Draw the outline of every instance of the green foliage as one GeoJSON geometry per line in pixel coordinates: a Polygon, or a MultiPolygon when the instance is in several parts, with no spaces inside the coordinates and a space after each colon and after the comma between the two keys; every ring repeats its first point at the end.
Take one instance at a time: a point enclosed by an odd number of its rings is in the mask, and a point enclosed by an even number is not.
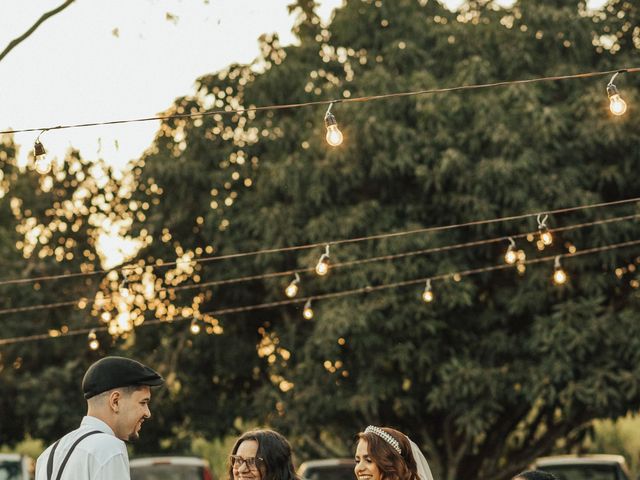
{"type": "MultiPolygon", "coordinates": [[[[621,282],[612,272],[634,258],[623,251],[566,261],[572,281],[560,290],[551,285],[544,265],[530,266],[522,277],[505,271],[434,284],[437,301],[427,307],[419,302],[420,291],[405,289],[315,303],[315,321],[301,321],[299,308],[287,307],[221,318],[229,345],[244,345],[256,331],[260,334],[258,376],[248,392],[260,401],[249,415],[285,429],[306,456],[330,453],[318,437],[341,439],[331,452],[349,456],[353,434],[368,423],[396,425],[424,445],[440,478],[507,478],[561,441],[567,450],[584,438],[584,426],[595,417],[616,417],[639,406],[636,303],[628,273],[621,282]]],[[[335,105],[333,110],[344,133],[345,145],[333,151],[323,143],[322,111],[313,108],[205,117],[199,122],[168,121],[146,161],[143,179],[153,179],[165,193],[151,222],[140,226],[155,232],[168,227],[174,241],[153,245],[145,254],[164,257],[211,244],[219,254],[324,241],[611,200],[639,194],[631,173],[638,160],[636,114],[614,119],[607,112],[603,81],[576,81],[513,86],[487,90],[335,105]],[[175,138],[185,143],[177,152],[175,138]]],[[[627,31],[618,18],[636,18],[636,8],[620,1],[600,16],[579,15],[582,3],[521,2],[511,11],[495,9],[485,2],[475,2],[462,14],[449,13],[436,3],[404,0],[396,2],[346,2],[326,29],[301,5],[300,46],[280,48],[275,38],[264,38],[263,56],[253,69],[241,65],[200,79],[198,96],[177,101],[177,112],[341,98],[615,68],[637,51],[623,33],[614,54],[591,44],[614,27],[627,31]]],[[[388,283],[493,264],[501,260],[502,245],[337,269],[324,279],[303,276],[302,293],[306,295],[388,283]]],[[[520,222],[333,247],[333,263],[534,230],[533,222],[520,222]]],[[[313,266],[322,249],[277,255],[265,255],[201,268],[197,271],[202,281],[313,266]]],[[[628,223],[558,234],[554,246],[540,253],[530,241],[522,244],[528,258],[565,252],[571,244],[583,249],[635,238],[637,227],[628,223]]],[[[238,288],[229,286],[212,291],[201,310],[276,301],[289,279],[276,278],[238,288]]],[[[603,218],[603,211],[587,211],[551,218],[552,227],[603,218]]],[[[637,81],[631,75],[620,77],[629,100],[637,96],[637,81]]],[[[222,378],[237,374],[241,366],[224,373],[222,378]]]]}

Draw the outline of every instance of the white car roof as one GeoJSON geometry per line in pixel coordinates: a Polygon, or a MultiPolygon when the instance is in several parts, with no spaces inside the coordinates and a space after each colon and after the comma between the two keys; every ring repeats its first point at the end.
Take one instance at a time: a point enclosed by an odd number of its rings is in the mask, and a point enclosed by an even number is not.
{"type": "Polygon", "coordinates": [[[130,460],[130,467],[134,468],[139,467],[146,467],[156,465],[175,465],[198,466],[208,466],[208,462],[201,458],[196,457],[174,456],[168,456],[164,457],[152,457],[138,458],[130,460]]]}
{"type": "Polygon", "coordinates": [[[9,461],[20,461],[23,457],[21,454],[15,453],[0,453],[0,460],[9,461]]]}
{"type": "Polygon", "coordinates": [[[536,458],[535,465],[539,467],[554,465],[581,464],[626,464],[624,457],[620,455],[598,454],[594,454],[590,455],[560,455],[536,458]]]}

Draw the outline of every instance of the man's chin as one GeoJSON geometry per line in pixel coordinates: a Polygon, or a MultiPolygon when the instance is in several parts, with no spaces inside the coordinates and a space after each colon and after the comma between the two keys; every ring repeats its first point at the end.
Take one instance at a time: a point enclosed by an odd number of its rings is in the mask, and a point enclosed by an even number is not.
{"type": "Polygon", "coordinates": [[[140,438],[140,437],[138,432],[134,432],[130,434],[127,440],[130,443],[136,443],[140,438]]]}

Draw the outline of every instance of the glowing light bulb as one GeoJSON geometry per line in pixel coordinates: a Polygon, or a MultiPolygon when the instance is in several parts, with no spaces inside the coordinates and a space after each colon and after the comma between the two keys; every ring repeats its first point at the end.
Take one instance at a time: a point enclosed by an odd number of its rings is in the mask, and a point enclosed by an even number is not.
{"type": "Polygon", "coordinates": [[[296,296],[298,292],[298,287],[295,283],[291,282],[285,289],[285,293],[287,297],[292,298],[296,296]]]}
{"type": "Polygon", "coordinates": [[[303,317],[308,320],[312,319],[314,315],[314,313],[311,307],[311,300],[308,300],[305,304],[304,308],[303,309],[303,317]]]}
{"type": "Polygon", "coordinates": [[[285,295],[290,298],[292,298],[296,296],[299,290],[300,277],[298,273],[294,273],[295,277],[291,282],[286,288],[285,291],[285,295]]]}
{"type": "Polygon", "coordinates": [[[515,241],[510,236],[508,240],[509,240],[510,244],[508,247],[507,251],[504,256],[505,262],[510,265],[514,264],[518,259],[517,252],[516,254],[515,247],[515,241]]]}
{"type": "Polygon", "coordinates": [[[546,224],[547,218],[548,220],[548,215],[545,215],[542,219],[542,214],[538,214],[537,219],[538,227],[540,238],[540,242],[542,242],[542,246],[539,245],[539,249],[543,249],[545,246],[550,246],[553,242],[553,237],[546,224]]]}
{"type": "Polygon", "coordinates": [[[425,303],[430,303],[435,299],[434,294],[431,288],[431,281],[427,280],[425,287],[425,288],[422,294],[422,298],[425,303]]]}
{"type": "Polygon", "coordinates": [[[556,285],[561,285],[566,283],[568,279],[568,275],[566,273],[562,268],[560,261],[560,255],[555,258],[553,281],[556,285]]]}
{"type": "Polygon", "coordinates": [[[51,169],[51,161],[48,160],[46,156],[42,156],[36,159],[34,167],[36,171],[40,174],[44,175],[48,173],[51,169]]]}
{"type": "Polygon", "coordinates": [[[610,110],[614,115],[619,116],[623,115],[627,109],[627,105],[625,101],[621,97],[616,86],[610,82],[607,86],[607,92],[610,102],[610,110]]]}
{"type": "Polygon", "coordinates": [[[199,334],[201,330],[201,328],[199,324],[198,324],[196,320],[194,320],[191,322],[190,329],[191,333],[195,335],[199,334]]]}
{"type": "Polygon", "coordinates": [[[94,351],[98,349],[100,345],[95,332],[95,329],[93,329],[89,332],[88,337],[88,345],[90,349],[94,351]]]}
{"type": "Polygon", "coordinates": [[[326,245],[325,251],[321,256],[315,268],[316,273],[320,276],[323,276],[327,274],[329,270],[329,245],[326,245]]]}
{"type": "Polygon", "coordinates": [[[333,125],[327,126],[326,140],[329,145],[334,146],[340,146],[343,142],[343,136],[342,132],[338,129],[337,125],[333,125]]]}
{"type": "Polygon", "coordinates": [[[323,276],[327,274],[329,269],[329,265],[326,259],[321,259],[317,264],[315,268],[316,273],[321,276],[323,276]]]}
{"type": "Polygon", "coordinates": [[[343,135],[338,128],[337,123],[335,116],[331,112],[331,107],[334,105],[331,103],[325,115],[325,125],[327,129],[326,138],[327,143],[332,146],[338,146],[342,144],[343,140],[343,135]]]}
{"type": "Polygon", "coordinates": [[[554,283],[560,285],[566,283],[567,279],[568,279],[567,275],[565,271],[561,269],[558,269],[554,271],[554,275],[553,277],[554,283]]]}

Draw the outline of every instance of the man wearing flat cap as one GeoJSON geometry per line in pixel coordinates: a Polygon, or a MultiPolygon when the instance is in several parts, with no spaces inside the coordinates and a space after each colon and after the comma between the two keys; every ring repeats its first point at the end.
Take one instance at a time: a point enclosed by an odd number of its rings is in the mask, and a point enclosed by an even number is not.
{"type": "Polygon", "coordinates": [[[35,480],[130,480],[128,453],[124,441],[133,442],[139,438],[139,432],[143,422],[151,416],[149,405],[151,394],[151,387],[162,385],[165,381],[156,371],[132,359],[114,356],[110,356],[99,360],[89,367],[82,381],[82,387],[88,406],[87,414],[83,419],[79,428],[67,434],[45,450],[37,460],[35,480]]]}

